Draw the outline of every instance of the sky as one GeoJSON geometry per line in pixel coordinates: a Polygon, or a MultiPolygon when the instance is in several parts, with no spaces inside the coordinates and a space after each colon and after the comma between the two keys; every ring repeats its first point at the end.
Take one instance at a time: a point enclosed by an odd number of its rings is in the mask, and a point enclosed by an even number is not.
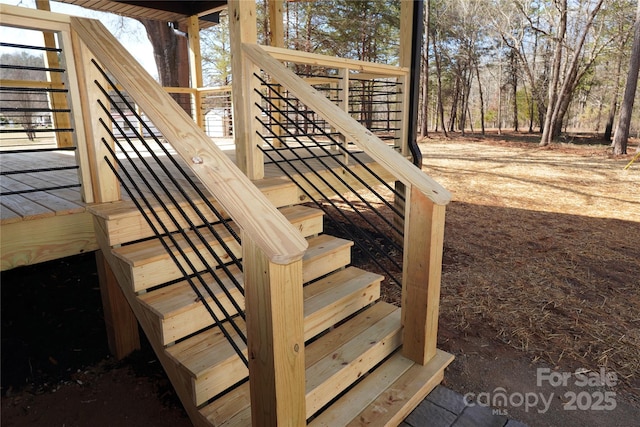
{"type": "MultiPolygon", "coordinates": [[[[156,78],[158,74],[155,64],[152,47],[147,38],[144,27],[136,20],[121,17],[111,14],[89,10],[73,5],[51,1],[51,10],[55,12],[98,19],[113,33],[128,51],[132,53],[149,73],[156,78]]],[[[0,41],[7,42],[17,41],[21,44],[37,46],[43,45],[42,33],[34,31],[20,30],[0,25],[0,41]]],[[[0,3],[16,6],[35,8],[35,0],[0,0],[0,3]]],[[[0,54],[11,50],[0,47],[0,54]]],[[[0,24],[3,19],[0,15],[0,24]]]]}

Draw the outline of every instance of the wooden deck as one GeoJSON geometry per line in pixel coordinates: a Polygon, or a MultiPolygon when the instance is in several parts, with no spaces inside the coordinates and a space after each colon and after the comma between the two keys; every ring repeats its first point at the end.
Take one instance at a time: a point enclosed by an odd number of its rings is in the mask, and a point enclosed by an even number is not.
{"type": "MultiPolygon", "coordinates": [[[[98,247],[93,228],[93,220],[82,197],[80,188],[76,187],[2,196],[0,200],[0,241],[1,271],[24,265],[34,264],[96,250],[98,247]]],[[[58,186],[79,185],[78,171],[73,169],[66,170],[34,172],[5,175],[0,176],[0,186],[3,192],[26,191],[58,186]]],[[[0,167],[2,171],[21,171],[57,167],[75,166],[76,162],[74,152],[42,152],[14,153],[4,152],[0,154],[0,167]]],[[[340,167],[336,160],[328,157],[319,160],[312,160],[311,165],[317,170],[340,167]]],[[[265,179],[283,179],[285,175],[276,165],[267,163],[265,167],[265,179]]],[[[285,167],[288,174],[295,175],[306,172],[304,168],[295,166],[296,158],[288,153],[287,158],[295,161],[285,167]]],[[[233,160],[235,160],[234,146],[227,142],[218,146],[233,160]]],[[[188,168],[183,167],[189,177],[198,182],[188,168]]],[[[337,185],[336,179],[327,173],[326,179],[337,185]]],[[[321,190],[326,184],[316,178],[316,184],[321,190]]],[[[368,163],[372,160],[359,153],[359,158],[368,163]]],[[[383,171],[377,170],[386,179],[392,179],[383,171]]],[[[179,176],[178,182],[182,183],[187,179],[179,176]]],[[[123,199],[128,199],[127,193],[122,191],[123,199]]],[[[300,155],[307,157],[309,153],[305,153],[301,150],[300,155]]],[[[118,156],[126,163],[125,155],[118,156]]],[[[160,169],[154,165],[154,170],[160,169]]],[[[343,177],[349,181],[349,177],[343,177]]]]}

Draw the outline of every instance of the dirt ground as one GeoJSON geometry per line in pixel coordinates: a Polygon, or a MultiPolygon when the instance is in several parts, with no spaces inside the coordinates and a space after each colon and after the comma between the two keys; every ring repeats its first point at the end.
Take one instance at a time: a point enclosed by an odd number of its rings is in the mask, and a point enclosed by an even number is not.
{"type": "MultiPolygon", "coordinates": [[[[440,319],[439,346],[457,357],[445,374],[445,385],[463,394],[496,393],[499,387],[509,395],[533,393],[553,400],[546,412],[512,403],[503,412],[532,426],[633,426],[640,417],[640,202],[640,161],[626,171],[622,170],[634,155],[612,158],[609,148],[581,136],[547,148],[537,148],[535,137],[494,135],[487,137],[430,138],[421,143],[425,170],[453,193],[453,201],[447,208],[440,319]],[[566,385],[537,384],[539,367],[562,373],[615,374],[617,385],[581,387],[572,374],[566,385]],[[614,393],[615,409],[598,411],[593,405],[569,411],[571,394],[595,399],[600,392],[614,393]]],[[[86,255],[1,273],[2,358],[2,425],[7,426],[186,426],[190,425],[149,345],[119,363],[108,356],[93,255],[86,255]]]]}

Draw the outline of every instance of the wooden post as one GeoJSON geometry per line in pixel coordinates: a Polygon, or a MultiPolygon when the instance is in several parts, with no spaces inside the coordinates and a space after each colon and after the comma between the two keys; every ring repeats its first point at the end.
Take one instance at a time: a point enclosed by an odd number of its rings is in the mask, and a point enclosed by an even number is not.
{"type": "Polygon", "coordinates": [[[417,189],[412,188],[407,192],[405,226],[404,264],[402,294],[403,344],[403,355],[424,366],[436,353],[438,317],[445,219],[445,206],[435,204],[417,189]]]}
{"type": "MultiPolygon", "coordinates": [[[[72,128],[70,114],[54,112],[52,112],[54,128],[59,129],[67,129],[72,128]]],[[[68,109],[68,102],[64,93],[54,92],[49,94],[49,102],[52,109],[68,109]]],[[[57,146],[61,148],[74,146],[71,132],[60,132],[56,134],[57,146]]],[[[45,66],[51,68],[59,68],[60,64],[57,52],[46,52],[45,59],[45,66]]],[[[63,86],[62,74],[55,72],[47,72],[48,80],[51,84],[53,88],[58,88],[63,86]]],[[[56,48],[55,34],[51,32],[43,32],[44,44],[46,48],[56,48]]],[[[41,10],[50,11],[50,5],[49,0],[36,0],[36,7],[41,10]]]]}
{"type": "Polygon", "coordinates": [[[100,203],[120,200],[120,184],[104,159],[106,157],[111,159],[111,163],[115,165],[114,160],[102,141],[103,138],[113,149],[115,145],[111,137],[98,120],[101,116],[108,126],[111,118],[107,117],[96,101],[101,100],[108,109],[111,103],[100,91],[94,82],[99,82],[103,88],[108,88],[106,81],[91,61],[92,57],[91,53],[74,31],[72,32],[75,66],[77,73],[83,115],[86,119],[84,123],[84,133],[86,141],[78,141],[87,145],[94,193],[94,201],[100,203]]]}
{"type": "MultiPolygon", "coordinates": [[[[269,45],[277,47],[284,47],[284,36],[283,13],[283,0],[269,0],[268,4],[269,20],[270,36],[269,45]]],[[[284,103],[276,96],[284,93],[281,87],[273,90],[277,93],[273,102],[275,105],[276,109],[280,110],[284,103]]],[[[282,127],[278,125],[273,125],[273,131],[276,135],[281,136],[285,133],[282,127]]],[[[276,121],[281,123],[286,119],[278,112],[274,112],[273,116],[276,121]]],[[[274,146],[281,147],[282,143],[278,140],[274,140],[274,146]]]]}
{"type": "Polygon", "coordinates": [[[120,287],[114,274],[104,256],[99,249],[96,253],[96,260],[100,289],[108,340],[109,349],[114,356],[119,360],[125,357],[135,350],[140,349],[140,345],[138,325],[135,315],[131,309],[120,287]]]}
{"type": "MultiPolygon", "coordinates": [[[[108,133],[98,120],[101,116],[108,126],[111,122],[96,102],[100,99],[109,109],[110,103],[99,90],[94,82],[96,80],[107,89],[107,83],[91,61],[92,56],[90,52],[74,31],[71,31],[73,46],[76,72],[78,80],[79,96],[82,106],[82,115],[86,118],[83,131],[84,139],[78,143],[87,145],[87,149],[94,201],[100,203],[120,200],[120,184],[104,159],[105,156],[115,163],[111,155],[102,142],[103,137],[113,149],[115,145],[108,133]]],[[[96,257],[103,308],[110,351],[119,359],[140,348],[137,320],[104,256],[98,251],[96,257]]]]}
{"type": "Polygon", "coordinates": [[[245,232],[242,237],[245,281],[245,295],[246,321],[248,340],[249,372],[252,424],[256,426],[301,426],[306,424],[305,393],[305,377],[302,266],[301,259],[286,265],[279,265],[271,262],[245,232]]]}
{"type": "Polygon", "coordinates": [[[191,88],[195,89],[194,95],[194,110],[193,115],[196,122],[204,131],[205,130],[201,96],[199,89],[203,87],[202,61],[200,43],[200,29],[198,15],[188,17],[188,40],[190,76],[190,82],[191,88]]]}
{"type": "MultiPolygon", "coordinates": [[[[413,35],[413,18],[414,0],[401,0],[401,7],[400,33],[399,64],[402,67],[411,68],[412,48],[415,39],[413,35]]],[[[410,111],[409,105],[410,101],[410,95],[408,75],[399,78],[401,85],[401,92],[398,96],[402,106],[399,113],[396,113],[399,120],[399,129],[396,133],[396,148],[399,148],[401,153],[405,156],[409,154],[408,145],[409,138],[413,136],[408,134],[408,124],[410,119],[409,115],[410,111]]]]}
{"type": "Polygon", "coordinates": [[[257,128],[256,117],[260,115],[258,109],[255,105],[257,96],[254,90],[257,86],[256,81],[252,74],[259,72],[258,68],[245,58],[242,47],[243,43],[253,44],[257,43],[256,12],[256,5],[254,1],[238,0],[229,0],[228,4],[230,33],[231,59],[233,75],[232,90],[233,124],[237,166],[246,174],[249,179],[255,180],[264,178],[264,164],[263,155],[258,146],[262,143],[256,132],[257,128]]]}

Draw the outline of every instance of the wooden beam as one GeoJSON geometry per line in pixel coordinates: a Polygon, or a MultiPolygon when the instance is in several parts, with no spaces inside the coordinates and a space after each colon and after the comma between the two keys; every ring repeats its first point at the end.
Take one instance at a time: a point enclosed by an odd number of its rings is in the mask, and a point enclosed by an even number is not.
{"type": "Polygon", "coordinates": [[[108,343],[110,351],[119,361],[134,351],[140,348],[140,342],[138,328],[138,324],[136,317],[122,291],[112,270],[101,251],[96,251],[96,262],[98,273],[102,303],[107,332],[108,343]]]}
{"type": "Polygon", "coordinates": [[[0,4],[0,16],[2,16],[2,25],[20,28],[31,29],[39,31],[69,31],[70,16],[62,14],[38,10],[29,8],[0,4]]]}
{"type": "MultiPolygon", "coordinates": [[[[200,43],[200,28],[198,16],[197,15],[188,17],[188,40],[190,76],[190,83],[192,88],[196,89],[203,86],[202,61],[200,43]]],[[[195,100],[194,105],[195,110],[193,113],[197,124],[204,130],[204,117],[202,109],[200,93],[196,90],[194,93],[195,100]]]]}
{"type": "Polygon", "coordinates": [[[228,2],[231,52],[231,64],[233,72],[232,90],[233,120],[233,131],[236,149],[236,162],[239,168],[252,180],[262,179],[264,175],[264,156],[257,146],[262,144],[256,132],[257,126],[255,118],[261,116],[256,105],[257,95],[254,90],[258,87],[254,77],[259,71],[255,65],[245,59],[242,48],[243,43],[256,43],[257,39],[256,16],[256,5],[254,1],[238,0],[231,0],[228,2]]]}
{"type": "MultiPolygon", "coordinates": [[[[52,109],[68,109],[68,104],[67,99],[64,93],[54,92],[49,94],[49,102],[52,109]]],[[[53,119],[54,127],[58,129],[67,129],[71,128],[71,121],[69,113],[59,113],[53,112],[53,119]]],[[[56,133],[57,147],[73,147],[73,140],[71,134],[67,132],[56,133]]],[[[60,68],[60,63],[57,52],[51,51],[47,51],[45,57],[45,66],[49,68],[60,68]]],[[[48,48],[56,48],[56,42],[54,33],[50,32],[43,32],[44,46],[48,48]]],[[[48,80],[52,85],[57,86],[62,85],[62,74],[55,72],[47,72],[48,80]]],[[[50,7],[49,0],[36,0],[36,5],[39,10],[50,11],[50,7]]]]}
{"type": "Polygon", "coordinates": [[[283,13],[283,0],[269,0],[268,4],[269,20],[271,39],[269,45],[279,47],[284,47],[284,36],[283,13]]]}
{"type": "Polygon", "coordinates": [[[404,261],[403,281],[402,288],[403,347],[404,356],[422,365],[426,364],[436,353],[438,319],[445,218],[445,206],[435,204],[413,186],[408,193],[406,203],[404,261]]]}
{"type": "Polygon", "coordinates": [[[2,271],[25,265],[30,265],[96,250],[98,247],[95,236],[92,215],[87,212],[55,216],[28,221],[21,221],[2,224],[0,244],[1,263],[0,267],[2,271]]]}
{"type": "Polygon", "coordinates": [[[245,282],[245,299],[248,346],[252,425],[257,426],[301,426],[306,424],[305,393],[305,373],[303,307],[303,287],[302,260],[286,265],[272,264],[246,233],[242,235],[245,282]]]}
{"type": "Polygon", "coordinates": [[[378,77],[391,76],[401,76],[409,72],[408,68],[349,59],[293,50],[271,46],[262,46],[262,48],[275,58],[281,61],[337,68],[348,68],[354,71],[361,72],[365,72],[377,75],[378,77]]]}

